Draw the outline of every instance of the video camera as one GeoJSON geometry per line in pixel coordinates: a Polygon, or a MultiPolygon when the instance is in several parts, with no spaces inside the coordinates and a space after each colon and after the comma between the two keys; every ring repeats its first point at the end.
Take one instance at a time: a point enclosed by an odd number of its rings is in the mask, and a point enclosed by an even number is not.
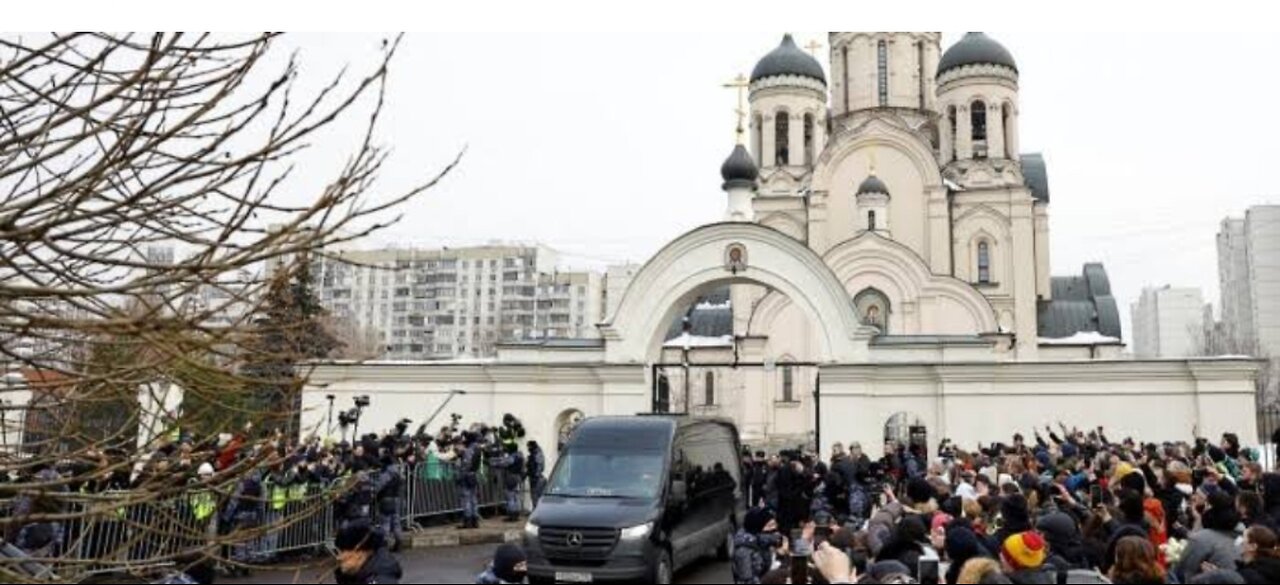
{"type": "Polygon", "coordinates": [[[340,412],[338,416],[339,426],[345,430],[345,429],[358,423],[361,416],[360,410],[353,408],[351,410],[340,412]]]}

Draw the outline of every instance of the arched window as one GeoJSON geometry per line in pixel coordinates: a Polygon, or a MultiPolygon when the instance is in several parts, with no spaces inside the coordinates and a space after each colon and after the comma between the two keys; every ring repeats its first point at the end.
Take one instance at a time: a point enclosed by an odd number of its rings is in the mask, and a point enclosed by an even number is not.
{"type": "Polygon", "coordinates": [[[804,115],[804,139],[805,165],[812,165],[814,161],[815,136],[814,117],[810,112],[804,115]]]}
{"type": "Polygon", "coordinates": [[[795,402],[795,392],[794,367],[785,364],[782,368],[782,377],[783,381],[782,388],[782,402],[787,403],[795,402]]]}
{"type": "Polygon", "coordinates": [[[1013,113],[1011,104],[1006,102],[1002,107],[1002,127],[1004,130],[1006,158],[1010,160],[1017,160],[1019,154],[1015,152],[1016,146],[1014,138],[1014,130],[1012,122],[1013,113]]]}
{"type": "Polygon", "coordinates": [[[713,406],[716,404],[715,395],[715,372],[709,371],[705,373],[704,393],[706,406],[713,406]]]}
{"type": "Polygon", "coordinates": [[[868,231],[877,231],[877,216],[875,210],[868,211],[868,231]]]}
{"type": "Polygon", "coordinates": [[[986,103],[980,100],[972,103],[971,110],[972,139],[976,142],[987,140],[987,108],[986,103]]]}
{"type": "Polygon", "coordinates": [[[992,282],[991,275],[991,267],[990,246],[988,242],[984,241],[978,244],[978,283],[983,284],[989,284],[992,282]]]}
{"type": "Polygon", "coordinates": [[[767,156],[763,151],[763,138],[764,130],[762,117],[758,114],[754,116],[752,123],[753,131],[753,152],[756,158],[756,163],[758,167],[764,167],[767,160],[767,156]]]}
{"type": "Polygon", "coordinates": [[[781,111],[776,114],[775,129],[775,166],[789,166],[789,152],[790,114],[784,111],[781,111]]]}
{"type": "Polygon", "coordinates": [[[877,57],[878,67],[878,79],[879,105],[886,108],[889,104],[888,58],[888,54],[887,41],[881,39],[878,43],[878,53],[877,57]]]}
{"type": "Polygon", "coordinates": [[[877,289],[869,288],[856,295],[853,302],[860,321],[864,325],[878,328],[882,334],[888,334],[891,312],[891,306],[888,297],[877,289]]]}
{"type": "Polygon", "coordinates": [[[953,105],[948,107],[948,111],[949,137],[951,149],[951,160],[947,162],[954,162],[958,157],[956,145],[958,141],[957,130],[958,126],[957,117],[957,108],[953,105]]]}
{"type": "Polygon", "coordinates": [[[850,49],[846,46],[842,48],[842,70],[844,77],[843,105],[844,105],[843,111],[848,113],[850,105],[851,84],[852,76],[849,67],[848,50],[850,49]]]}

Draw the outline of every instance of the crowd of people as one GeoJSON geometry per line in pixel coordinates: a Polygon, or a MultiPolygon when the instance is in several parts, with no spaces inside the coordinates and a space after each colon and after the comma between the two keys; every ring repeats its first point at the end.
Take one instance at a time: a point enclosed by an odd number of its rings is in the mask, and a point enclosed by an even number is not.
{"type": "MultiPolygon", "coordinates": [[[[462,529],[479,527],[479,491],[484,481],[499,481],[505,492],[506,520],[516,522],[522,514],[526,488],[536,502],[546,483],[546,458],[536,441],[527,441],[521,420],[509,413],[499,425],[475,424],[463,428],[459,415],[433,435],[423,425],[413,434],[406,419],[389,432],[336,441],[313,437],[300,443],[278,432],[264,440],[250,428],[201,442],[178,432],[139,461],[120,450],[88,451],[73,457],[35,461],[13,476],[0,478],[0,504],[0,518],[8,518],[0,540],[33,559],[59,559],[76,542],[78,559],[114,557],[124,547],[132,558],[168,557],[183,551],[145,548],[160,543],[199,549],[201,542],[138,536],[137,527],[146,527],[148,520],[127,510],[88,522],[71,512],[76,500],[108,494],[171,494],[182,517],[184,534],[196,526],[213,540],[231,542],[223,553],[224,566],[234,575],[248,573],[247,568],[275,561],[276,541],[306,526],[288,524],[286,516],[334,493],[341,494],[331,509],[339,536],[356,550],[342,566],[349,568],[362,551],[373,551],[366,561],[386,566],[393,558],[377,551],[396,552],[404,545],[402,514],[407,482],[419,473],[423,480],[454,484],[460,502],[439,502],[442,510],[453,504],[463,511],[462,529]],[[134,528],[133,532],[112,528],[113,523],[134,528]],[[372,529],[376,537],[354,537],[372,529]],[[253,538],[237,538],[243,534],[262,534],[253,538]]],[[[342,434],[356,434],[345,422],[342,434]]]]}
{"type": "Polygon", "coordinates": [[[1062,426],[1013,437],[1011,442],[966,450],[944,440],[931,458],[924,445],[888,443],[883,457],[872,460],[858,444],[836,445],[826,459],[800,451],[744,454],[744,486],[751,507],[735,539],[732,569],[735,583],[784,583],[797,581],[794,562],[806,562],[812,583],[1270,583],[1280,578],[1280,475],[1265,473],[1257,450],[1245,448],[1238,437],[1227,433],[1218,442],[1200,438],[1188,442],[1142,443],[1129,439],[1112,443],[1104,429],[1080,430],[1062,426]]]}

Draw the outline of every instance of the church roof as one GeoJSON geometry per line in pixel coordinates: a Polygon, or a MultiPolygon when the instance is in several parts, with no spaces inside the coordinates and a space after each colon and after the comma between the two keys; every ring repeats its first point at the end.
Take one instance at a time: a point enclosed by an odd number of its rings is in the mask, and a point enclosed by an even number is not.
{"type": "Polygon", "coordinates": [[[1026,186],[1031,189],[1034,198],[1037,202],[1050,203],[1050,194],[1045,160],[1042,154],[1034,153],[1021,155],[1021,164],[1026,186]]]}
{"type": "Polygon", "coordinates": [[[938,67],[938,76],[948,71],[969,65],[979,65],[983,64],[1003,66],[1018,72],[1016,63],[1011,53],[1003,45],[981,32],[969,32],[958,42],[948,49],[942,57],[938,67]]]}
{"type": "Polygon", "coordinates": [[[768,77],[794,75],[811,78],[826,83],[825,73],[821,65],[814,57],[797,46],[792,35],[786,34],[783,39],[781,44],[757,63],[750,78],[751,83],[768,77]]]}
{"type": "Polygon", "coordinates": [[[716,338],[733,335],[733,318],[729,287],[722,287],[696,300],[685,313],[678,315],[671,324],[667,333],[666,341],[680,338],[684,333],[684,320],[689,318],[690,334],[695,337],[704,338],[716,338]]]}
{"type": "Polygon", "coordinates": [[[880,194],[889,195],[890,193],[886,184],[879,178],[874,173],[861,183],[856,195],[871,194],[880,194]]]}
{"type": "Polygon", "coordinates": [[[739,143],[722,166],[721,175],[725,182],[723,187],[727,189],[737,186],[754,186],[756,180],[759,176],[759,172],[752,157],[744,146],[739,143]]]}
{"type": "Polygon", "coordinates": [[[1052,301],[1039,302],[1039,337],[1043,339],[1067,339],[1082,333],[1096,333],[1109,338],[1122,339],[1122,329],[1118,303],[1112,294],[1111,285],[1105,267],[1101,264],[1085,264],[1083,275],[1070,277],[1054,277],[1051,282],[1052,301]]]}

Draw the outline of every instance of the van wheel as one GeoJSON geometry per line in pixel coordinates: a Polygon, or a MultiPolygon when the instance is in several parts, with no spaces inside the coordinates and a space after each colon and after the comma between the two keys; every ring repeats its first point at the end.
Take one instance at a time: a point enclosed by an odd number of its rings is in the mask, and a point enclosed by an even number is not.
{"type": "Polygon", "coordinates": [[[731,527],[724,540],[716,552],[716,559],[719,561],[728,561],[732,560],[734,549],[734,540],[735,534],[731,527]]]}
{"type": "Polygon", "coordinates": [[[674,572],[671,554],[669,551],[663,551],[660,556],[656,566],[653,583],[657,585],[669,585],[673,583],[674,579],[674,572]]]}

